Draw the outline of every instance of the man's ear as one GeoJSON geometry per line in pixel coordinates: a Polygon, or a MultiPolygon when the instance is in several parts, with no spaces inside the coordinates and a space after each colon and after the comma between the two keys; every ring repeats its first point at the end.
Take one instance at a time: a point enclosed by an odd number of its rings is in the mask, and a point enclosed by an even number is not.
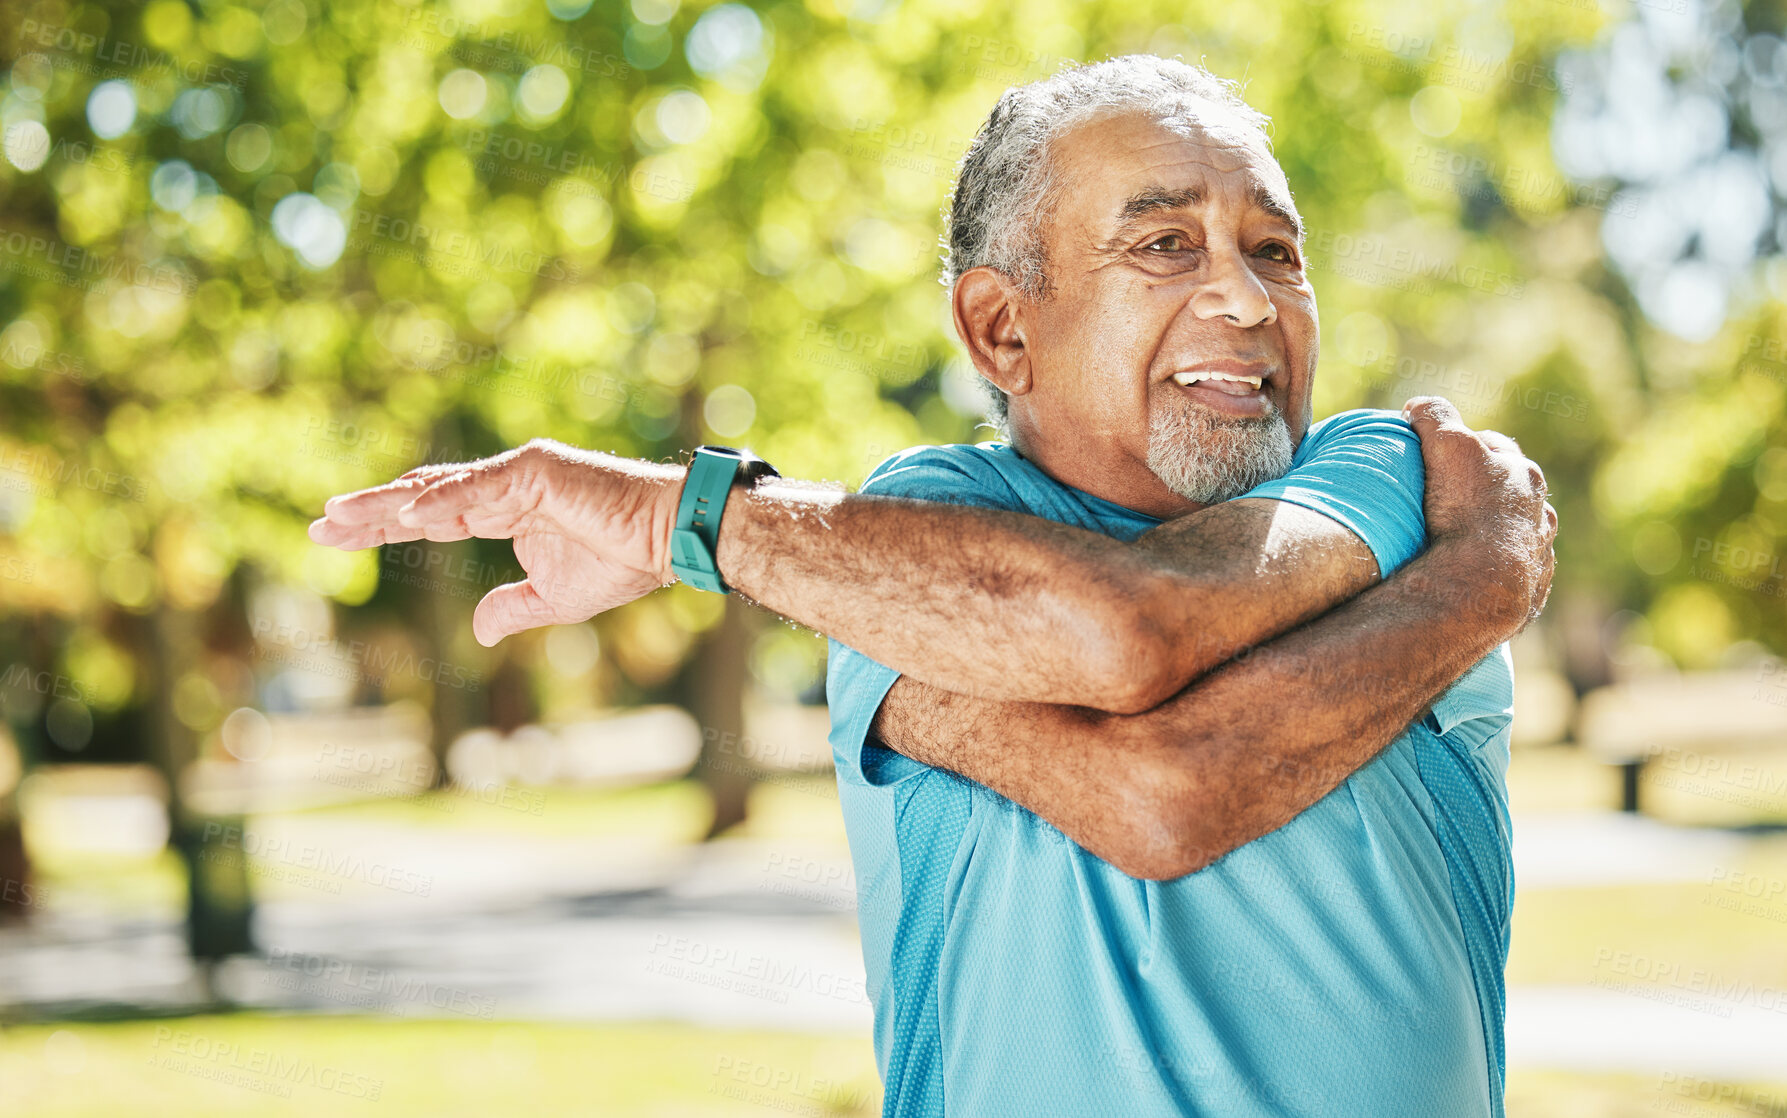
{"type": "Polygon", "coordinates": [[[978,372],[1009,395],[1023,395],[1031,389],[1033,372],[1028,356],[1023,312],[1029,304],[1004,274],[988,266],[967,269],[959,278],[951,295],[955,328],[978,372]]]}

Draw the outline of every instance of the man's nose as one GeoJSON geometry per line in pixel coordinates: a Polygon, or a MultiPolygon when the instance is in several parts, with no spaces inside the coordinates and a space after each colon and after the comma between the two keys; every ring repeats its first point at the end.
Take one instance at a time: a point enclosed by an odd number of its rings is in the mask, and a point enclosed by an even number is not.
{"type": "Polygon", "coordinates": [[[1212,254],[1208,279],[1194,294],[1191,303],[1192,311],[1203,319],[1226,317],[1243,328],[1274,324],[1276,320],[1276,308],[1267,290],[1237,250],[1212,254]]]}

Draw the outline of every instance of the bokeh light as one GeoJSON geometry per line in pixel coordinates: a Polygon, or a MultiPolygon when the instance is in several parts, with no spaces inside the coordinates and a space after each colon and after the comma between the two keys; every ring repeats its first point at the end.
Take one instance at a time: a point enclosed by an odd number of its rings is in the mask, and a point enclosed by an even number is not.
{"type": "Polygon", "coordinates": [[[26,172],[34,172],[41,168],[48,157],[51,147],[51,137],[46,127],[38,121],[28,119],[6,124],[3,143],[6,159],[13,167],[26,172]]]}
{"type": "Polygon", "coordinates": [[[483,75],[473,70],[461,68],[453,71],[443,77],[439,85],[438,96],[440,106],[451,118],[464,120],[476,116],[484,109],[488,98],[488,86],[483,75]]]}
{"type": "Polygon", "coordinates": [[[87,101],[87,117],[94,134],[102,139],[116,139],[129,131],[136,119],[137,109],[136,97],[129,82],[111,79],[96,86],[87,101]]]}
{"type": "Polygon", "coordinates": [[[346,245],[347,232],[345,224],[337,211],[311,193],[295,192],[282,199],[274,206],[271,217],[272,227],[280,242],[293,250],[308,267],[318,270],[328,268],[339,259],[346,245]]]}

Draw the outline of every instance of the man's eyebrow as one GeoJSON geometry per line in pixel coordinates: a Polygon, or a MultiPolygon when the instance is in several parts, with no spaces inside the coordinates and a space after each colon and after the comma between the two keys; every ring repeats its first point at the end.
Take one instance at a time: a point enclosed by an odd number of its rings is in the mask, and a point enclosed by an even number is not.
{"type": "Polygon", "coordinates": [[[1300,217],[1292,207],[1282,200],[1264,183],[1257,183],[1252,194],[1252,201],[1259,209],[1280,220],[1293,229],[1299,244],[1303,241],[1305,233],[1304,227],[1300,217]]]}
{"type": "Polygon", "coordinates": [[[1162,187],[1148,187],[1125,200],[1119,212],[1119,216],[1123,224],[1128,225],[1138,219],[1161,211],[1193,207],[1204,201],[1204,192],[1196,187],[1173,190],[1162,187]]]}
{"type": "MultiPolygon", "coordinates": [[[[1146,217],[1161,212],[1198,206],[1206,198],[1201,188],[1192,187],[1175,190],[1157,186],[1146,188],[1126,198],[1119,210],[1119,230],[1126,230],[1146,217]]],[[[1304,238],[1304,228],[1299,215],[1264,183],[1256,183],[1250,199],[1257,208],[1291,227],[1300,243],[1304,238]]]]}

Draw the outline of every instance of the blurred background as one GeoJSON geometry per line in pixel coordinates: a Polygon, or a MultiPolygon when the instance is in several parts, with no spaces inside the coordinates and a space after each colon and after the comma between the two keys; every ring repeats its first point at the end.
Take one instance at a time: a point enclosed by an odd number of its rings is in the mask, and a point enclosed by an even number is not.
{"type": "Polygon", "coordinates": [[[477,646],[468,619],[481,594],[520,575],[507,544],[409,544],[349,555],[310,545],[304,530],[327,496],[542,437],[664,460],[703,442],[748,443],[789,475],[854,483],[902,447],[990,438],[938,284],[939,212],[960,153],[1001,91],[1074,62],[1141,50],[1205,62],[1276,120],[1275,144],[1305,217],[1324,334],[1316,413],[1444,393],[1476,424],[1508,431],[1546,468],[1563,525],[1550,610],[1521,637],[1513,792],[1518,890],[1509,994],[1510,1115],[1787,1114],[1787,590],[1787,13],[1778,2],[1531,0],[1293,3],[833,0],[692,4],[671,0],[164,0],[88,3],[6,0],[0,44],[0,1111],[10,1115],[315,1114],[877,1115],[879,1107],[849,865],[825,740],[824,641],[736,601],[675,587],[590,622],[477,646]]]}

